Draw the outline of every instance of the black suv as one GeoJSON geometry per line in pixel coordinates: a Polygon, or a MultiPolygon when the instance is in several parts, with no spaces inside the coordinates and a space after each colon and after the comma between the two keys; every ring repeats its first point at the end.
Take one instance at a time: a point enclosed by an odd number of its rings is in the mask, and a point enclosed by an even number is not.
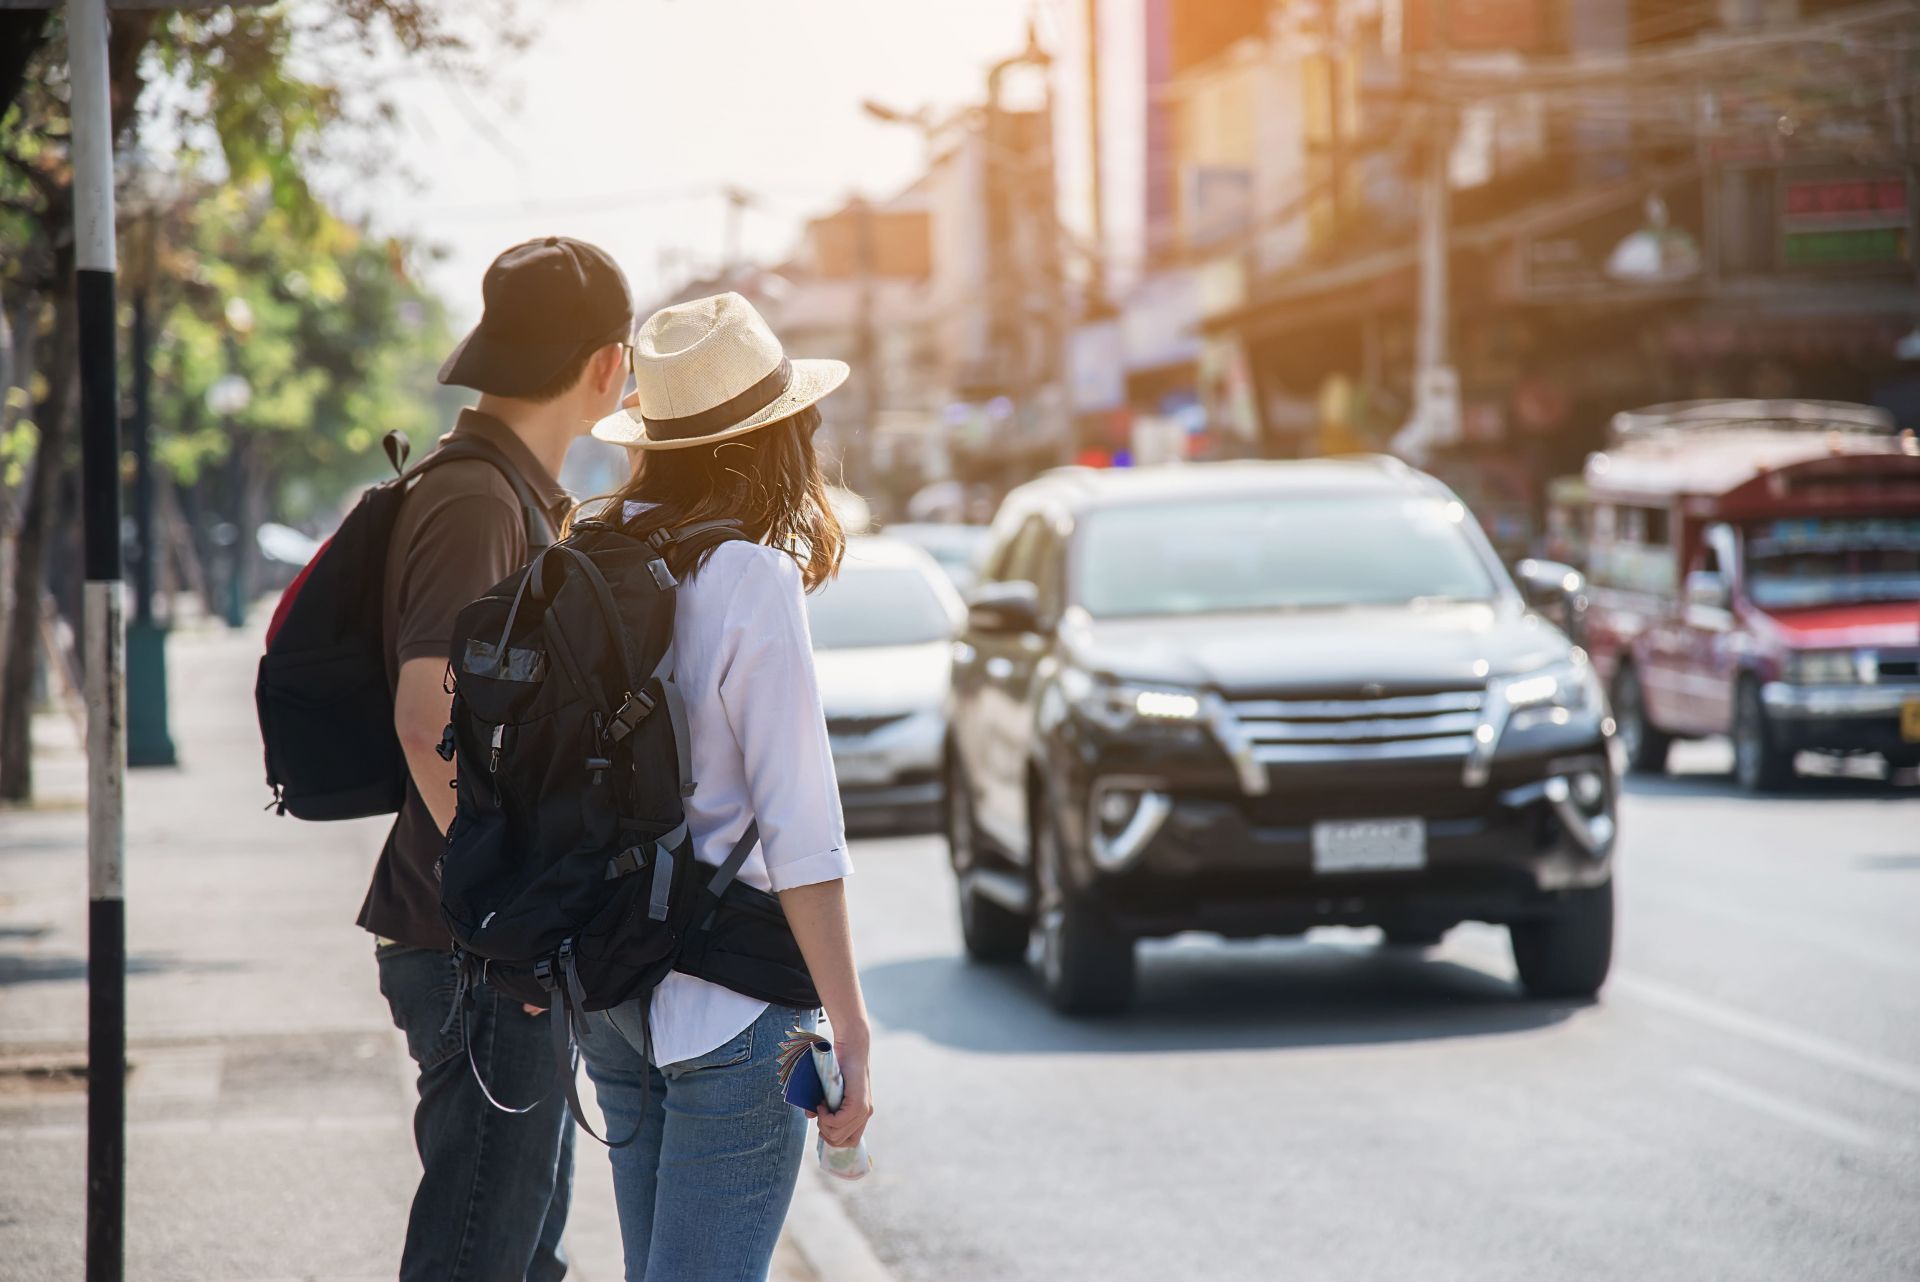
{"type": "Polygon", "coordinates": [[[1463,919],[1508,924],[1521,983],[1531,995],[1581,998],[1597,992],[1610,966],[1616,787],[1613,721],[1585,653],[1549,620],[1583,585],[1565,565],[1527,563],[1517,587],[1460,501],[1438,481],[1388,458],[1051,473],[1009,495],[995,522],[984,571],[954,650],[946,819],[967,951],[978,961],[1017,961],[1037,932],[1046,994],[1062,1011],[1090,1013],[1124,1008],[1134,992],[1134,940],[1197,929],[1234,937],[1296,934],[1316,925],[1379,925],[1391,945],[1427,946],[1463,919]]]}

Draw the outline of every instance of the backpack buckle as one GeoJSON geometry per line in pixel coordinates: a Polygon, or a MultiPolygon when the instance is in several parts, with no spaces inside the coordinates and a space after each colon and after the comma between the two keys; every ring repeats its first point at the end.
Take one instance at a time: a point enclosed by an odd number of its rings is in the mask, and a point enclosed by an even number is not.
{"type": "Polygon", "coordinates": [[[673,589],[678,583],[664,559],[656,558],[648,562],[648,568],[658,588],[663,591],[673,589]]]}
{"type": "Polygon", "coordinates": [[[674,540],[674,535],[672,531],[664,526],[650,532],[646,537],[646,542],[656,550],[662,550],[674,540]]]}
{"type": "Polygon", "coordinates": [[[643,691],[638,693],[628,692],[619,708],[615,710],[604,732],[605,737],[611,742],[618,743],[633,731],[651,713],[657,702],[643,691]]]}

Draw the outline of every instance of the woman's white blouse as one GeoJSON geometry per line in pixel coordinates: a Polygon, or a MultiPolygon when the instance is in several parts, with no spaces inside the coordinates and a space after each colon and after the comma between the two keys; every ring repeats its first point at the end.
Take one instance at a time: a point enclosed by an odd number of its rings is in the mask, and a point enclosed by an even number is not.
{"type": "MultiPolygon", "coordinates": [[[[758,817],[760,841],[739,872],[740,880],[773,892],[851,875],[840,800],[816,678],[799,568],[789,556],[765,546],[738,540],[718,545],[708,561],[677,589],[675,640],[677,679],[687,702],[695,791],[684,803],[698,859],[719,866],[752,817],[758,817]]],[[[675,971],[653,992],[651,1011],[654,1063],[663,1066],[705,1054],[739,1034],[768,1008],[766,1003],[675,971]]]]}

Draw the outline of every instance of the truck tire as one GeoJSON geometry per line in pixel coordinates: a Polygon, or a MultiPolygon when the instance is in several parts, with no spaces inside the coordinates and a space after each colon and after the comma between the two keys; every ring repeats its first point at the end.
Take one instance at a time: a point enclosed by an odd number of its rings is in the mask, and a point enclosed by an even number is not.
{"type": "Polygon", "coordinates": [[[1611,880],[1601,886],[1570,891],[1549,917],[1509,925],[1511,947],[1522,988],[1530,998],[1589,999],[1597,994],[1608,974],[1612,957],[1614,906],[1611,880]]]}
{"type": "Polygon", "coordinates": [[[1734,775],[1739,787],[1751,793],[1772,793],[1787,789],[1795,780],[1794,753],[1779,744],[1761,698],[1759,683],[1749,676],[1741,679],[1737,692],[1733,731],[1734,775]]]}
{"type": "Polygon", "coordinates": [[[1652,724],[1646,708],[1643,690],[1632,663],[1622,663],[1613,681],[1610,701],[1616,724],[1618,737],[1625,752],[1629,771],[1638,774],[1659,774],[1665,772],[1672,739],[1652,724]]]}
{"type": "Polygon", "coordinates": [[[965,952],[971,961],[999,965],[1023,959],[1031,932],[1028,918],[981,894],[971,875],[979,856],[969,788],[957,754],[948,753],[944,807],[944,819],[950,851],[950,860],[956,876],[960,922],[965,952]]]}
{"type": "Polygon", "coordinates": [[[1061,854],[1057,833],[1044,799],[1036,805],[1033,840],[1039,887],[1037,930],[1040,936],[1040,978],[1046,997],[1055,1010],[1068,1015],[1103,1015],[1121,1013],[1133,1003],[1137,974],[1134,941],[1114,930],[1094,906],[1072,894],[1060,869],[1061,854]]]}

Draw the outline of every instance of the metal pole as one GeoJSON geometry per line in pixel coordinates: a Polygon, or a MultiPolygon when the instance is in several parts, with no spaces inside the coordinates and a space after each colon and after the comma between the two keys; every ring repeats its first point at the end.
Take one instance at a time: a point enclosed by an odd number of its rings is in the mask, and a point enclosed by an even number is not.
{"type": "Polygon", "coordinates": [[[124,1265],[125,1067],[124,774],[125,770],[124,643],[118,400],[116,393],[114,198],[106,0],[69,0],[67,8],[71,101],[83,493],[85,692],[88,733],[89,977],[89,1059],[86,1260],[87,1282],[120,1282],[124,1265]]]}

